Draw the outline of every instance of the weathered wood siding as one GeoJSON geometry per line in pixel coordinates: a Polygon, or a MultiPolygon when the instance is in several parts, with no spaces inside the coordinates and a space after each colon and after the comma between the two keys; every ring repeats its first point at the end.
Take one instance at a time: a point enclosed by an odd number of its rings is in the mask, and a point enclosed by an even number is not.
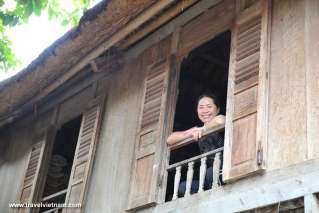
{"type": "Polygon", "coordinates": [[[17,202],[20,189],[27,165],[29,157],[30,152],[32,147],[32,138],[35,128],[45,127],[49,119],[50,113],[47,113],[40,117],[37,122],[32,122],[29,118],[13,125],[10,130],[6,130],[5,134],[0,136],[1,143],[6,143],[2,148],[6,148],[4,154],[0,156],[0,186],[1,190],[0,203],[0,208],[1,212],[9,212],[13,209],[9,210],[9,203],[17,202]]]}
{"type": "Polygon", "coordinates": [[[318,94],[319,89],[317,84],[318,78],[318,59],[319,59],[318,40],[319,33],[318,28],[318,14],[319,6],[318,1],[307,0],[303,1],[277,1],[273,1],[273,11],[271,41],[269,110],[269,130],[268,153],[268,169],[270,170],[285,167],[318,156],[318,121],[319,121],[318,94]]]}
{"type": "Polygon", "coordinates": [[[137,117],[139,110],[138,106],[140,98],[139,95],[139,84],[135,81],[143,81],[140,77],[141,73],[132,66],[120,71],[113,77],[111,82],[104,82],[102,83],[110,84],[103,121],[100,138],[96,152],[91,180],[89,184],[88,198],[87,203],[85,208],[87,212],[94,212],[103,209],[107,212],[116,212],[115,209],[123,209],[127,198],[123,194],[127,195],[128,193],[131,163],[134,148],[135,128],[137,121],[137,117]],[[136,71],[135,73],[131,71],[136,71]]]}
{"type": "Polygon", "coordinates": [[[106,212],[120,212],[126,210],[129,190],[129,185],[132,169],[131,167],[133,162],[134,146],[140,109],[142,98],[142,92],[144,79],[148,66],[158,60],[168,55],[170,44],[170,39],[168,38],[147,49],[140,55],[135,58],[129,60],[125,67],[121,70],[115,73],[110,82],[99,82],[102,84],[109,84],[108,94],[103,121],[100,138],[94,163],[92,178],[90,183],[87,203],[85,208],[87,212],[97,212],[102,209],[106,212]]]}
{"type": "MultiPolygon", "coordinates": [[[[319,4],[317,0],[273,0],[272,5],[272,16],[269,81],[270,80],[269,105],[267,169],[265,175],[248,178],[230,184],[219,190],[216,194],[209,191],[199,195],[191,196],[190,200],[182,199],[152,208],[142,210],[139,212],[185,212],[208,211],[218,208],[228,210],[226,201],[235,203],[232,208],[242,209],[255,207],[259,203],[270,204],[286,197],[293,198],[300,195],[306,190],[319,189],[317,185],[310,187],[317,174],[313,165],[319,165],[318,159],[307,162],[303,161],[319,157],[319,99],[319,71],[319,27],[319,4]],[[298,182],[301,178],[296,181],[291,179],[303,173],[309,173],[303,185],[298,182]],[[264,194],[268,197],[263,197],[263,184],[273,190],[264,194]],[[257,194],[261,195],[256,199],[249,202],[249,198],[257,194]],[[286,190],[292,187],[297,189],[292,193],[286,190]],[[246,190],[250,187],[255,188],[245,195],[246,190]],[[238,197],[238,193],[242,195],[242,200],[238,197]],[[285,190],[277,192],[281,187],[285,190]]],[[[153,35],[139,43],[136,48],[138,54],[125,59],[126,63],[122,69],[113,73],[107,78],[100,80],[96,90],[100,93],[107,93],[107,97],[101,131],[100,139],[98,143],[85,206],[85,212],[125,212],[127,204],[134,152],[134,146],[138,120],[141,110],[143,81],[146,73],[146,67],[161,58],[169,56],[170,52],[170,36],[160,42],[152,44],[152,40],[156,41],[157,32],[153,35]]],[[[8,203],[16,201],[32,143],[31,134],[33,127],[32,122],[20,121],[9,130],[10,135],[1,135],[0,140],[6,140],[9,144],[6,148],[5,154],[0,156],[0,212],[8,210],[8,203]]],[[[178,55],[185,55],[194,48],[218,34],[231,27],[234,19],[235,9],[234,0],[228,0],[209,9],[182,27],[178,55]],[[223,21],[216,25],[220,17],[223,21]]],[[[93,97],[93,87],[89,87],[61,104],[58,121],[61,124],[81,113],[83,104],[93,97]]],[[[34,129],[46,127],[50,120],[50,113],[38,118],[34,129]]]]}
{"type": "Polygon", "coordinates": [[[279,168],[302,161],[307,159],[307,141],[306,130],[307,126],[306,113],[306,88],[305,55],[305,35],[304,31],[305,27],[305,16],[304,1],[273,1],[273,20],[271,38],[271,55],[270,78],[269,138],[268,147],[269,160],[268,163],[269,169],[274,169],[279,168]]]}
{"type": "Polygon", "coordinates": [[[305,3],[305,54],[306,76],[306,89],[307,117],[307,128],[308,154],[309,158],[319,158],[319,99],[319,86],[318,82],[319,76],[319,62],[318,64],[319,56],[319,11],[319,1],[315,0],[306,0],[305,3]]]}

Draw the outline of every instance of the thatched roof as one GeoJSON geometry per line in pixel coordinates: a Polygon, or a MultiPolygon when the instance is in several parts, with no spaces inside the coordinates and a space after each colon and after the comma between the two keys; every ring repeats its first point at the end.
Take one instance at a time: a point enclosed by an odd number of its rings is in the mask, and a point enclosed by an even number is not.
{"type": "Polygon", "coordinates": [[[67,72],[87,55],[113,35],[116,32],[128,23],[131,19],[151,5],[156,0],[136,0],[132,1],[114,0],[104,0],[87,12],[82,18],[78,27],[72,29],[46,49],[45,51],[26,68],[16,75],[0,83],[0,126],[10,118],[10,114],[14,113],[18,109],[25,104],[32,98],[36,96],[47,87],[67,72]]]}

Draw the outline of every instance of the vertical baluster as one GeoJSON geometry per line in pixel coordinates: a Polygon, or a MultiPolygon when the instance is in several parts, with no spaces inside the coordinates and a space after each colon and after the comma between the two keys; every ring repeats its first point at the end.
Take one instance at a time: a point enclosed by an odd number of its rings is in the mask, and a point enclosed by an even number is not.
{"type": "Polygon", "coordinates": [[[212,188],[217,188],[218,186],[219,175],[221,163],[220,155],[221,153],[219,152],[215,154],[213,166],[213,179],[212,188]]]}
{"type": "Polygon", "coordinates": [[[174,191],[172,200],[176,200],[178,197],[178,190],[180,182],[181,174],[181,166],[177,166],[179,167],[176,167],[176,170],[174,182],[174,191]]]}
{"type": "Polygon", "coordinates": [[[191,187],[192,183],[194,170],[193,171],[194,162],[189,162],[188,165],[187,175],[186,186],[185,196],[189,196],[191,191],[191,187]]]}
{"type": "Polygon", "coordinates": [[[204,187],[204,183],[205,179],[207,166],[206,163],[207,158],[206,156],[202,158],[201,159],[200,171],[199,184],[199,188],[198,192],[202,192],[204,187]]]}

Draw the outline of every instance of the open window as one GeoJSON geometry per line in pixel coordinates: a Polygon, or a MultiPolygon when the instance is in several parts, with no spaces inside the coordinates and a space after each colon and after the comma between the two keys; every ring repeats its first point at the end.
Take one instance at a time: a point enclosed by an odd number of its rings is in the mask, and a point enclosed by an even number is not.
{"type": "MultiPolygon", "coordinates": [[[[58,130],[54,140],[52,153],[48,165],[48,171],[45,177],[45,184],[41,199],[42,203],[64,203],[67,191],[76,148],[79,133],[80,129],[82,116],[80,116],[66,123],[58,130]]],[[[39,212],[44,212],[48,210],[54,208],[42,208],[39,212]]]]}
{"type": "Polygon", "coordinates": [[[206,43],[190,52],[180,65],[176,63],[181,55],[185,54],[178,51],[181,46],[179,37],[181,33],[177,30],[173,33],[171,55],[163,60],[156,59],[151,65],[145,65],[146,71],[140,117],[136,137],[128,206],[128,210],[140,208],[158,203],[165,195],[165,201],[169,201],[214,187],[261,171],[265,168],[265,161],[263,157],[266,152],[268,76],[267,66],[268,62],[270,6],[269,1],[255,0],[237,0],[236,5],[236,16],[234,22],[229,31],[222,33],[206,43]],[[227,116],[225,125],[219,125],[205,132],[203,139],[217,133],[224,136],[224,144],[205,153],[201,152],[192,138],[185,139],[165,149],[168,132],[182,130],[198,125],[198,120],[196,114],[196,100],[205,90],[209,90],[218,96],[221,103],[221,113],[227,116]],[[172,106],[175,102],[177,76],[180,76],[178,97],[173,128],[170,122],[174,110],[172,106]],[[209,167],[213,169],[211,187],[205,187],[206,173],[209,167]],[[163,167],[164,158],[167,150],[170,154],[169,164],[163,167]],[[184,181],[185,189],[180,197],[179,193],[179,185],[184,181]],[[198,187],[192,190],[194,180],[198,181],[198,187]],[[179,67],[182,69],[177,71],[175,67],[179,67]],[[221,167],[223,180],[221,180],[221,167]],[[208,165],[208,161],[214,166],[208,165]]]}
{"type": "MultiPolygon", "coordinates": [[[[203,125],[199,119],[197,113],[197,102],[199,97],[203,94],[209,92],[214,94],[218,99],[220,110],[220,114],[225,115],[226,107],[228,72],[231,34],[229,30],[218,35],[211,40],[191,51],[187,58],[182,61],[180,73],[178,98],[176,107],[173,131],[183,131],[193,127],[203,125]]],[[[210,130],[198,141],[189,139],[175,144],[170,147],[170,153],[166,193],[166,201],[189,195],[199,191],[211,189],[213,185],[221,184],[220,173],[224,132],[224,126],[221,126],[214,130],[210,130]],[[214,183],[208,183],[205,177],[213,167],[219,160],[219,167],[216,171],[214,183]],[[212,143],[221,143],[214,148],[210,147],[204,151],[202,147],[207,143],[206,140],[211,140],[212,143]],[[192,181],[188,180],[192,176],[192,181]],[[177,183],[178,187],[174,187],[177,183]]]]}
{"type": "Polygon", "coordinates": [[[170,160],[167,172],[166,201],[173,200],[217,186],[243,177],[263,171],[265,164],[264,154],[266,150],[267,130],[267,108],[268,74],[267,67],[269,40],[269,27],[270,13],[268,1],[238,1],[236,19],[230,33],[226,32],[216,37],[207,43],[193,50],[181,65],[178,100],[177,104],[173,131],[184,130],[198,124],[196,118],[196,101],[199,95],[208,89],[219,96],[221,103],[221,113],[226,112],[226,119],[225,126],[213,129],[204,136],[203,140],[225,129],[224,138],[224,146],[220,146],[214,152],[211,148],[207,153],[199,152],[193,139],[186,139],[170,147],[170,160]],[[209,180],[210,186],[205,188],[209,166],[213,171],[209,180]],[[222,166],[222,179],[220,177],[220,170],[222,166]]]}
{"type": "MultiPolygon", "coordinates": [[[[102,110],[104,101],[104,97],[98,97],[89,102],[87,110],[80,116],[62,125],[57,132],[55,126],[51,126],[46,128],[34,137],[34,143],[31,149],[28,162],[19,197],[19,202],[24,203],[56,203],[50,208],[41,208],[39,212],[74,212],[74,208],[66,208],[76,205],[77,211],[82,211],[78,207],[83,204],[88,185],[88,181],[92,170],[94,155],[97,143],[101,121],[102,110]]],[[[30,209],[20,208],[17,212],[29,212],[30,209]]]]}

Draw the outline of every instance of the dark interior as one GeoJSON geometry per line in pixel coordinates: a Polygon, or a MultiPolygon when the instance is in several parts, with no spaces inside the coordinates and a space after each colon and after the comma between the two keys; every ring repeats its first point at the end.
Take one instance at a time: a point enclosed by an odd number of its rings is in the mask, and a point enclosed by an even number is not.
{"type": "MultiPolygon", "coordinates": [[[[183,131],[195,126],[201,126],[203,125],[197,117],[197,100],[199,96],[206,92],[210,92],[215,94],[218,97],[221,104],[220,114],[225,115],[227,91],[228,71],[230,48],[230,40],[231,34],[229,30],[218,35],[211,40],[193,50],[182,62],[179,83],[179,91],[175,114],[173,131],[183,131]]],[[[170,165],[200,154],[197,143],[193,143],[170,152],[170,165]]],[[[175,172],[168,172],[168,178],[166,196],[166,201],[172,200],[174,178],[175,172]]],[[[195,163],[194,170],[194,179],[198,178],[199,174],[198,169],[199,165],[195,163]]],[[[181,182],[186,180],[186,168],[182,168],[182,173],[181,182]]]]}
{"type": "MultiPolygon", "coordinates": [[[[61,191],[67,189],[71,171],[77,142],[80,129],[82,116],[80,116],[64,124],[57,132],[53,146],[53,151],[49,163],[49,167],[48,172],[46,178],[45,187],[43,193],[43,198],[61,191]]],[[[65,198],[65,194],[62,196],[60,196],[48,202],[64,203],[65,198]]]]}

